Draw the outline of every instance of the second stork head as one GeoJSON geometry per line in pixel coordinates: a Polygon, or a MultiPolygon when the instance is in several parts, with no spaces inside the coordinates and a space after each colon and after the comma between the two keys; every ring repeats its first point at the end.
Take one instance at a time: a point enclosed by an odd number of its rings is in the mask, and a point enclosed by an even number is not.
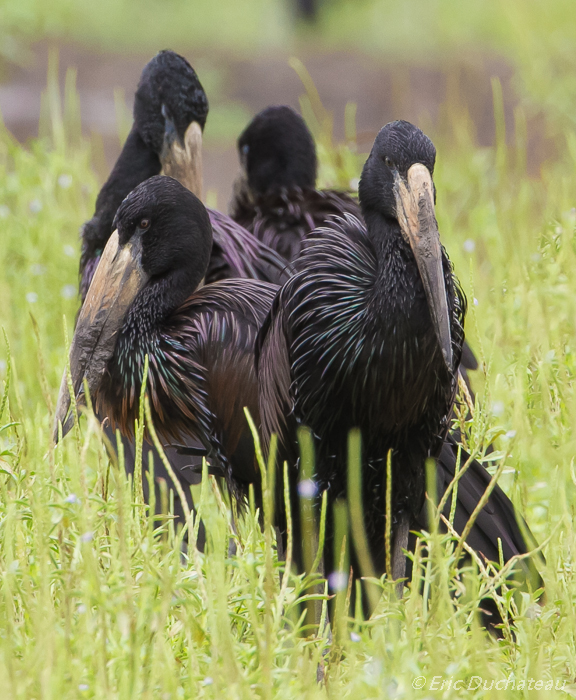
{"type": "Polygon", "coordinates": [[[137,129],[147,146],[160,156],[162,173],[176,178],[200,197],[202,188],[202,163],[201,154],[202,134],[208,114],[208,102],[206,94],[195,71],[186,59],[173,51],[160,51],[144,68],[135,96],[134,107],[134,118],[137,129]]]}

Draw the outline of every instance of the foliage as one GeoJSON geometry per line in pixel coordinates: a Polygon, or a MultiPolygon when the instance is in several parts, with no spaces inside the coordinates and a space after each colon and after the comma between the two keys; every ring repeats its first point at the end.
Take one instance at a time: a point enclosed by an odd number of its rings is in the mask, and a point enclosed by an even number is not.
{"type": "MultiPolygon", "coordinates": [[[[89,147],[79,138],[73,89],[69,89],[63,111],[56,93],[48,93],[46,137],[23,148],[3,130],[0,134],[0,319],[8,342],[0,348],[0,377],[5,398],[0,406],[0,686],[9,698],[246,698],[531,697],[551,681],[574,693],[576,601],[574,510],[576,503],[574,463],[576,414],[575,388],[576,286],[572,276],[576,253],[576,141],[568,132],[559,155],[535,178],[527,174],[522,112],[518,112],[514,143],[504,133],[499,86],[494,85],[498,138],[495,148],[478,148],[469,117],[456,103],[446,105],[446,114],[431,133],[439,152],[436,176],[440,232],[470,299],[468,337],[483,361],[476,382],[481,395],[466,432],[466,445],[483,451],[492,440],[505,473],[501,481],[543,545],[546,601],[540,609],[529,595],[504,590],[498,602],[514,616],[513,628],[504,628],[501,642],[484,633],[473,613],[498,571],[455,570],[454,543],[434,532],[422,537],[429,550],[417,550],[414,583],[400,603],[385,580],[377,613],[365,622],[360,609],[347,610],[344,590],[331,620],[333,634],[304,627],[297,599],[312,594],[317,579],[286,576],[276,556],[273,534],[251,510],[233,532],[226,505],[214,481],[206,477],[194,495],[209,535],[205,555],[191,545],[182,553],[182,534],[170,521],[150,517],[139,490],[126,479],[121,465],[110,463],[91,415],[55,450],[50,441],[54,402],[65,358],[64,314],[69,334],[77,306],[78,226],[89,217],[96,192],[89,147]],[[413,685],[422,675],[427,678],[422,690],[413,685]],[[324,668],[325,682],[317,683],[318,668],[324,668]],[[236,554],[229,553],[230,538],[236,543],[236,554]],[[511,686],[525,680],[526,691],[511,686]]],[[[329,124],[310,93],[303,105],[320,141],[323,181],[348,183],[358,176],[361,159],[351,148],[332,144],[329,124]]]]}

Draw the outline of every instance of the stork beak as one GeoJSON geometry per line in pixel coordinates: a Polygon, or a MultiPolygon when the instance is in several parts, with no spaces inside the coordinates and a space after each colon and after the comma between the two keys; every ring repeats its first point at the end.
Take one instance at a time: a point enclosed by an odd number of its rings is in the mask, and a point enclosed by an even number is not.
{"type": "MultiPolygon", "coordinates": [[[[114,231],[104,250],[79,315],[70,350],[70,366],[72,383],[77,404],[82,405],[84,401],[84,380],[92,396],[97,391],[109,361],[114,352],[118,334],[122,327],[127,312],[139,291],[143,288],[148,280],[141,263],[142,236],[135,235],[123,246],[119,246],[118,232],[114,231]]],[[[54,430],[54,443],[58,441],[58,426],[62,423],[62,437],[73,427],[74,419],[65,369],[62,379],[56,410],[54,430]]]]}
{"type": "Polygon", "coordinates": [[[452,352],[450,322],[444,277],[441,246],[435,213],[432,178],[429,171],[423,164],[417,163],[410,167],[405,181],[398,175],[395,180],[395,194],[398,220],[401,228],[411,247],[416,260],[425,291],[436,335],[448,370],[452,372],[452,352]]]}
{"type": "Polygon", "coordinates": [[[192,121],[186,130],[183,142],[178,133],[176,127],[167,109],[163,106],[162,111],[165,121],[164,139],[160,158],[162,166],[162,174],[176,179],[199,198],[202,199],[203,189],[202,144],[202,128],[198,122],[192,121]]]}

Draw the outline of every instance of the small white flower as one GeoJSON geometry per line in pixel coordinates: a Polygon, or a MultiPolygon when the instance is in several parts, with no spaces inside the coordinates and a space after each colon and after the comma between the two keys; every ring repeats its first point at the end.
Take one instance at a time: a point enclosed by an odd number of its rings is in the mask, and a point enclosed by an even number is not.
{"type": "Polygon", "coordinates": [[[317,484],[311,479],[301,481],[298,485],[298,492],[300,497],[310,499],[317,495],[318,489],[317,484]]]}
{"type": "Polygon", "coordinates": [[[63,189],[69,189],[72,184],[73,180],[71,175],[69,174],[63,174],[59,176],[58,181],[58,185],[63,189]]]}
{"type": "Polygon", "coordinates": [[[38,297],[37,293],[33,292],[30,292],[26,294],[26,299],[30,304],[35,303],[38,301],[38,297]]]}
{"type": "Polygon", "coordinates": [[[341,591],[346,589],[348,582],[348,577],[345,572],[340,572],[336,571],[329,574],[328,579],[328,583],[331,590],[336,591],[341,591]]]}
{"type": "Polygon", "coordinates": [[[531,258],[533,262],[539,262],[542,258],[542,256],[539,252],[532,254],[531,258]]]}
{"type": "Polygon", "coordinates": [[[207,678],[206,676],[202,682],[203,687],[204,686],[208,686],[213,684],[213,678],[208,676],[207,678]]]}
{"type": "Polygon", "coordinates": [[[473,253],[475,251],[475,247],[476,245],[474,240],[470,239],[466,239],[463,244],[463,248],[465,252],[469,253],[473,253]]]}
{"type": "Polygon", "coordinates": [[[476,306],[478,306],[479,303],[477,298],[474,297],[473,300],[473,304],[476,306]]]}
{"type": "Polygon", "coordinates": [[[79,684],[78,686],[78,690],[81,691],[87,691],[89,688],[90,687],[86,684],[79,684]]]}
{"type": "Polygon", "coordinates": [[[43,206],[42,202],[38,199],[33,199],[29,204],[29,209],[31,213],[36,214],[40,212],[42,210],[43,206]]]}
{"type": "Polygon", "coordinates": [[[68,244],[63,246],[63,250],[65,255],[69,257],[74,257],[75,255],[75,250],[73,246],[68,244]]]}
{"type": "Polygon", "coordinates": [[[94,536],[94,532],[89,531],[83,534],[82,534],[80,538],[83,543],[87,543],[93,540],[94,536]]]}
{"type": "Polygon", "coordinates": [[[69,495],[64,499],[66,503],[73,504],[79,503],[80,501],[78,497],[74,494],[73,493],[69,495]]]}
{"type": "Polygon", "coordinates": [[[11,213],[9,208],[5,205],[0,205],[0,218],[4,219],[9,217],[10,213],[11,213]]]}
{"type": "Polygon", "coordinates": [[[87,611],[87,607],[83,604],[79,604],[81,605],[78,605],[77,610],[78,613],[83,614],[87,611]]]}
{"type": "Polygon", "coordinates": [[[46,267],[40,264],[34,264],[31,269],[31,273],[36,276],[40,276],[46,273],[46,267]]]}
{"type": "Polygon", "coordinates": [[[358,188],[359,184],[359,178],[352,178],[349,182],[350,189],[354,190],[355,192],[358,188]]]}
{"type": "Polygon", "coordinates": [[[504,403],[500,401],[497,401],[493,403],[492,408],[492,413],[496,416],[500,416],[503,414],[504,410],[504,403]]]}
{"type": "Polygon", "coordinates": [[[350,634],[350,638],[352,642],[360,642],[361,640],[361,636],[355,632],[351,632],[350,634]]]}
{"type": "Polygon", "coordinates": [[[65,285],[61,290],[61,296],[67,299],[70,299],[75,297],[77,293],[77,290],[75,286],[70,284],[71,285],[65,285]]]}
{"type": "Polygon", "coordinates": [[[0,360],[0,372],[4,372],[5,371],[7,366],[6,361],[2,360],[0,360]]]}
{"type": "Polygon", "coordinates": [[[506,432],[505,437],[508,439],[513,439],[516,435],[516,431],[514,430],[510,430],[506,432]]]}

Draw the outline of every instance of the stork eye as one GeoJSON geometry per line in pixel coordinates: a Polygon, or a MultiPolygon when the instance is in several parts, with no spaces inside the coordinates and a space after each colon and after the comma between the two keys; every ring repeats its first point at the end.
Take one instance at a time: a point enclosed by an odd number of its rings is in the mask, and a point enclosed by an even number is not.
{"type": "Polygon", "coordinates": [[[394,164],[392,160],[388,157],[386,156],[384,160],[386,165],[391,169],[395,168],[394,167],[394,164]]]}
{"type": "Polygon", "coordinates": [[[150,224],[150,220],[146,218],[145,218],[140,221],[139,228],[144,229],[144,230],[149,228],[150,224]]]}

